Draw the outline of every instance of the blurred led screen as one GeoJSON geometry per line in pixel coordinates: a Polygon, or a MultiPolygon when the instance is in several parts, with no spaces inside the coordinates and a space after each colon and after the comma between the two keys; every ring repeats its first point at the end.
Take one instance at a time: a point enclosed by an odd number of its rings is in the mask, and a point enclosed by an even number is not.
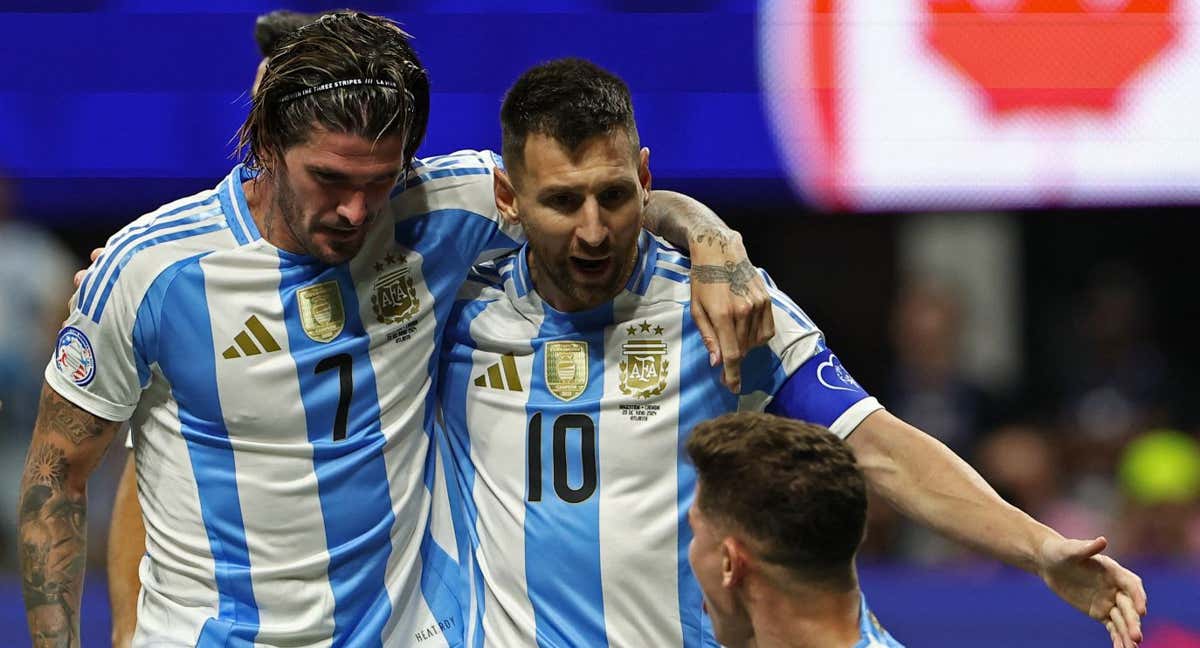
{"type": "MultiPolygon", "coordinates": [[[[651,167],[663,188],[678,180],[714,194],[733,191],[732,178],[747,201],[798,198],[820,207],[860,210],[1200,202],[1200,42],[1200,0],[509,0],[361,0],[352,6],[398,19],[412,34],[433,82],[432,117],[421,155],[499,146],[498,110],[505,89],[527,67],[557,56],[585,56],[623,76],[632,89],[643,144],[652,148],[651,167]]],[[[342,5],[334,2],[249,0],[6,0],[0,4],[0,56],[10,63],[0,67],[0,173],[15,177],[27,216],[68,224],[100,210],[108,218],[130,218],[165,201],[209,187],[231,166],[232,138],[247,111],[247,93],[258,57],[251,34],[256,15],[279,7],[312,12],[342,5]]]]}
{"type": "Polygon", "coordinates": [[[775,138],[794,185],[819,203],[861,209],[1159,203],[1195,201],[1200,189],[1200,0],[780,0],[767,0],[759,11],[763,84],[775,138]]]}

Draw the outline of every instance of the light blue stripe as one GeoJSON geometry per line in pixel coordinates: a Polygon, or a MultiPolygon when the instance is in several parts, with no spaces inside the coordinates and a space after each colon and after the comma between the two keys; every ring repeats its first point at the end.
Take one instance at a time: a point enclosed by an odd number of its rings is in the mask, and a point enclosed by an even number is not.
{"type": "Polygon", "coordinates": [[[678,424],[677,485],[678,542],[677,557],[679,611],[685,648],[698,648],[710,642],[715,643],[711,636],[711,625],[706,624],[702,611],[702,594],[687,559],[688,547],[693,536],[686,516],[694,498],[695,484],[695,469],[687,459],[684,445],[693,428],[701,422],[735,410],[738,398],[720,383],[721,367],[709,367],[708,354],[689,309],[686,305],[681,309],[682,334],[679,412],[678,424]]]}
{"type": "Polygon", "coordinates": [[[691,261],[683,255],[669,248],[664,247],[660,249],[658,256],[659,261],[662,261],[685,267],[691,269],[691,261]]]}
{"type": "MultiPolygon", "coordinates": [[[[607,646],[600,563],[599,510],[600,469],[599,460],[603,455],[602,423],[599,407],[604,383],[604,330],[614,321],[611,303],[593,310],[568,316],[548,311],[535,344],[527,421],[541,413],[540,445],[541,469],[541,501],[527,501],[524,524],[526,581],[534,616],[538,647],[607,646]],[[584,501],[570,504],[559,496],[555,484],[555,420],[566,414],[584,415],[591,418],[595,426],[596,490],[584,501]],[[546,344],[552,340],[582,340],[588,343],[589,363],[589,381],[583,393],[570,402],[561,401],[549,392],[545,380],[546,344]]],[[[568,428],[565,432],[566,485],[569,489],[582,486],[581,446],[582,430],[568,428]]]]}
{"type": "Polygon", "coordinates": [[[387,471],[382,452],[385,442],[379,423],[380,412],[374,372],[369,355],[369,341],[361,320],[352,277],[344,264],[333,268],[316,264],[295,264],[281,257],[280,294],[284,308],[290,354],[295,362],[317,482],[329,556],[328,577],[335,602],[333,645],[381,646],[381,634],[393,609],[385,586],[386,564],[392,548],[390,534],[394,523],[387,471]],[[344,329],[334,341],[326,344],[314,341],[303,330],[298,308],[297,290],[327,281],[336,281],[345,316],[344,329]],[[319,362],[343,354],[350,357],[353,388],[344,439],[333,440],[339,401],[342,392],[339,367],[317,372],[319,362]]]}
{"type": "Polygon", "coordinates": [[[176,262],[161,272],[144,294],[136,315],[132,333],[133,348],[140,384],[144,389],[151,377],[150,366],[158,362],[159,344],[159,334],[158,325],[161,319],[167,288],[182,269],[202,258],[209,253],[201,253],[176,262]]]}
{"type": "MultiPolygon", "coordinates": [[[[192,229],[174,232],[142,241],[128,250],[121,258],[108,280],[90,317],[94,322],[99,323],[108,299],[124,268],[133,258],[136,253],[144,249],[168,242],[205,234],[227,228],[227,224],[214,222],[207,225],[199,226],[192,229]]],[[[187,222],[193,222],[193,218],[198,221],[204,218],[211,218],[211,214],[203,216],[189,217],[187,222]]],[[[85,314],[90,307],[90,303],[86,303],[81,310],[85,314]]],[[[171,222],[168,226],[176,224],[171,222]]]]}
{"type": "Polygon", "coordinates": [[[474,638],[470,645],[476,648],[482,648],[484,639],[483,618],[486,611],[483,575],[476,559],[479,550],[478,515],[477,504],[473,498],[476,472],[471,456],[471,441],[466,417],[468,397],[472,384],[472,354],[474,347],[470,332],[471,323],[495,300],[456,303],[449,317],[446,332],[445,354],[442,358],[439,391],[445,400],[445,442],[440,445],[446,450],[449,491],[459,555],[466,571],[460,584],[464,620],[466,620],[472,588],[476,612],[475,622],[468,636],[474,638]]]}
{"type": "Polygon", "coordinates": [[[449,168],[441,168],[427,173],[423,173],[414,178],[410,178],[405,184],[404,189],[408,189],[433,180],[449,177],[491,174],[491,169],[484,167],[453,167],[449,168]]]}
{"type": "Polygon", "coordinates": [[[104,254],[99,260],[94,272],[89,273],[81,287],[80,298],[80,312],[85,312],[89,309],[98,289],[95,284],[104,276],[129,244],[134,240],[155,230],[196,221],[212,215],[207,211],[201,214],[170,220],[166,220],[183,212],[218,201],[215,195],[202,200],[192,202],[159,215],[149,222],[141,225],[131,226],[108,242],[104,254]]]}
{"type": "Polygon", "coordinates": [[[219,604],[218,617],[205,623],[198,645],[251,646],[258,632],[259,615],[251,578],[250,561],[236,476],[237,470],[219,399],[214,344],[203,273],[198,263],[181,264],[179,272],[162,302],[162,317],[158,338],[169,343],[160,345],[158,361],[172,387],[172,395],[177,402],[182,435],[186,443],[197,489],[200,509],[213,559],[219,604]]]}
{"type": "Polygon", "coordinates": [[[682,284],[689,284],[689,279],[687,276],[666,268],[660,267],[655,267],[652,275],[663,277],[682,284]]]}

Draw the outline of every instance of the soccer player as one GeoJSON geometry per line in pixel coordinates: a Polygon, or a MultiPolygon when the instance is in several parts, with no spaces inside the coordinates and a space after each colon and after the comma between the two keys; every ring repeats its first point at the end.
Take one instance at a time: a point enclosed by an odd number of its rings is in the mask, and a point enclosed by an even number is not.
{"type": "Polygon", "coordinates": [[[532,68],[509,89],[501,113],[506,171],[497,173],[497,206],[509,223],[522,223],[529,241],[519,250],[478,268],[451,310],[439,381],[446,431],[443,454],[449,458],[460,560],[466,565],[469,644],[509,646],[701,646],[714,641],[685,553],[691,537],[685,517],[694,495],[695,472],[682,453],[688,431],[701,422],[737,410],[763,410],[826,426],[853,446],[869,482],[901,510],[953,538],[1036,573],[1063,599],[1109,625],[1115,644],[1137,642],[1146,599],[1138,577],[1100,553],[1105,541],[1068,540],[1001,500],[970,467],[933,439],[889,414],[857,384],[828,347],[821,331],[787,296],[771,288],[777,335],[744,358],[740,393],[724,390],[701,342],[688,294],[693,283],[723,282],[736,291],[757,273],[747,265],[716,266],[688,258],[641,230],[651,182],[648,149],[641,148],[628,90],[621,80],[585,61],[567,58],[532,68]]]}
{"type": "Polygon", "coordinates": [[[471,263],[517,244],[519,231],[495,215],[492,154],[472,152],[414,161],[428,118],[428,81],[405,33],[385,19],[346,11],[329,15],[287,37],[271,59],[240,137],[250,155],[213,189],[166,205],[119,231],[87,274],[47,370],[39,416],[23,475],[19,529],[26,611],[35,645],[77,645],[87,478],[121,423],[132,421],[138,484],[146,531],[136,645],[456,645],[462,622],[451,584],[456,568],[431,526],[433,465],[431,452],[434,354],[453,295],[471,263]]]}
{"type": "Polygon", "coordinates": [[[902,648],[870,613],[859,587],[854,558],[865,533],[867,502],[865,481],[847,444],[824,427],[768,414],[745,412],[725,415],[698,425],[687,440],[686,451],[697,473],[696,493],[688,514],[693,537],[688,554],[718,641],[729,648],[902,648]]]}

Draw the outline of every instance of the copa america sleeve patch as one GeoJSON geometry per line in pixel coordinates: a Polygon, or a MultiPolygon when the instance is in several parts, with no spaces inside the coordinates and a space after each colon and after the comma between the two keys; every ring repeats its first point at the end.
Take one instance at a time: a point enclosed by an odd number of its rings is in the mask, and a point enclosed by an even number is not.
{"type": "Polygon", "coordinates": [[[96,363],[93,348],[87,336],[79,329],[69,326],[62,329],[57,340],[54,360],[55,366],[59,373],[71,380],[75,384],[82,387],[87,385],[95,378],[96,363]]]}

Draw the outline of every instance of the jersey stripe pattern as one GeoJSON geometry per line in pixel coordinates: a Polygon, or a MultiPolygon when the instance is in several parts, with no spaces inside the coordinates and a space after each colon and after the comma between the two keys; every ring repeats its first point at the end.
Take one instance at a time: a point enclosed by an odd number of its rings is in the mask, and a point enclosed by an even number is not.
{"type": "Polygon", "coordinates": [[[360,254],[337,267],[276,248],[260,237],[241,186],[254,175],[239,166],[216,187],[143,216],[113,236],[82,284],[45,375],[50,386],[84,409],[108,420],[130,419],[140,498],[147,525],[147,553],[140,566],[143,585],[136,645],[225,646],[460,646],[464,627],[459,600],[457,552],[445,489],[433,487],[445,470],[430,451],[434,431],[436,354],[455,294],[472,264],[519,245],[520,232],[501,220],[494,206],[492,173],[499,159],[489,152],[465,151],[419,161],[372,224],[360,254]]]}
{"type": "Polygon", "coordinates": [[[819,330],[787,297],[772,288],[777,335],[768,346],[752,351],[743,362],[743,394],[733,395],[720,383],[720,367],[712,368],[690,311],[689,259],[647,233],[642,233],[634,272],[615,300],[588,311],[557,312],[534,292],[524,250],[476,268],[464,286],[451,312],[439,379],[446,433],[438,445],[451,467],[450,498],[464,570],[468,646],[476,647],[674,646],[693,647],[716,645],[685,555],[692,535],[686,521],[696,477],[681,448],[688,433],[698,422],[739,409],[762,409],[787,385],[801,396],[789,405],[844,436],[879,404],[860,389],[827,390],[811,375],[829,354],[819,330]]]}

